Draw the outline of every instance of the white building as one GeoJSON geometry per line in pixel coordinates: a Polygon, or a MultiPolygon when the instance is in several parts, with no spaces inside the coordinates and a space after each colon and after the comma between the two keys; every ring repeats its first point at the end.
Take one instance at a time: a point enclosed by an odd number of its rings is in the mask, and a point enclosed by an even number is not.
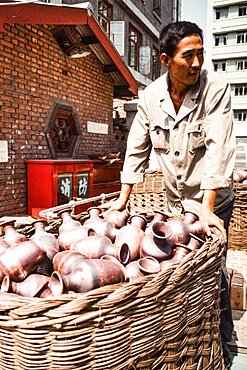
{"type": "Polygon", "coordinates": [[[247,1],[235,0],[208,0],[208,7],[207,50],[207,57],[211,61],[207,60],[207,67],[222,74],[230,84],[234,117],[235,129],[237,141],[237,151],[236,166],[247,168],[247,1]]]}

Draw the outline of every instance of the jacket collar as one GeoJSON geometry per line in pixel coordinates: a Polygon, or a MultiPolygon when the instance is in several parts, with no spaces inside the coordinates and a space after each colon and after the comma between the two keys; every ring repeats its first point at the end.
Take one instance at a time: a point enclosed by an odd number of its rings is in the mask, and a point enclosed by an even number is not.
{"type": "Polygon", "coordinates": [[[188,115],[198,106],[197,100],[202,86],[202,75],[204,74],[204,70],[202,70],[200,76],[199,81],[194,85],[190,88],[178,113],[176,114],[172,101],[169,94],[168,88],[169,78],[169,74],[168,72],[163,75],[160,80],[162,88],[160,90],[160,106],[163,111],[170,116],[177,122],[181,120],[188,115]]]}

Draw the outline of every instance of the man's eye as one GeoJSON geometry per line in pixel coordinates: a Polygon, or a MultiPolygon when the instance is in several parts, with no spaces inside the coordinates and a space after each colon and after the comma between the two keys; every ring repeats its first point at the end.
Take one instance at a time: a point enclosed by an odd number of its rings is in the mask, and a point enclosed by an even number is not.
{"type": "Polygon", "coordinates": [[[193,57],[193,53],[187,53],[181,56],[184,57],[182,58],[189,59],[193,57]]]}
{"type": "Polygon", "coordinates": [[[204,54],[204,50],[200,51],[199,51],[197,55],[199,56],[203,56],[204,54]]]}

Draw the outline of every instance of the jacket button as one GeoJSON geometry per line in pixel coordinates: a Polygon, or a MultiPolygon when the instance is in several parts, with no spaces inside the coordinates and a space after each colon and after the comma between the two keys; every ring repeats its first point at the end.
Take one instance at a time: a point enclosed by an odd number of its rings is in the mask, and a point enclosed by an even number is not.
{"type": "Polygon", "coordinates": [[[181,175],[178,175],[177,178],[177,180],[181,180],[181,175]]]}
{"type": "Polygon", "coordinates": [[[176,157],[179,156],[180,152],[179,154],[179,151],[176,151],[174,154],[176,157]]]}

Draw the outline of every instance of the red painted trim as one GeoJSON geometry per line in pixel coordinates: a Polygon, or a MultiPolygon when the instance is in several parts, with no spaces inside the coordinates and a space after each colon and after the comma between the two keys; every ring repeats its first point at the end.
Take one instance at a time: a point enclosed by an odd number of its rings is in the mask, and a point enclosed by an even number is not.
{"type": "Polygon", "coordinates": [[[62,24],[66,25],[85,24],[87,23],[87,10],[78,8],[58,6],[54,6],[43,4],[31,3],[23,4],[19,3],[14,5],[0,5],[0,18],[1,24],[5,23],[14,24],[62,24]]]}
{"type": "Polygon", "coordinates": [[[122,59],[122,58],[116,50],[113,44],[112,44],[107,36],[96,19],[95,16],[92,15],[88,17],[88,24],[90,28],[98,39],[102,45],[116,65],[121,73],[123,74],[130,85],[129,89],[133,94],[137,95],[138,93],[138,86],[136,81],[133,77],[127,65],[125,65],[122,59]]]}
{"type": "Polygon", "coordinates": [[[111,58],[128,83],[129,85],[129,91],[135,95],[138,95],[138,86],[136,81],[111,42],[101,27],[93,14],[89,16],[88,9],[76,8],[69,6],[60,6],[32,3],[23,4],[20,3],[12,5],[0,5],[0,32],[6,32],[3,27],[4,23],[13,24],[48,24],[79,25],[88,24],[91,29],[111,58]]]}

